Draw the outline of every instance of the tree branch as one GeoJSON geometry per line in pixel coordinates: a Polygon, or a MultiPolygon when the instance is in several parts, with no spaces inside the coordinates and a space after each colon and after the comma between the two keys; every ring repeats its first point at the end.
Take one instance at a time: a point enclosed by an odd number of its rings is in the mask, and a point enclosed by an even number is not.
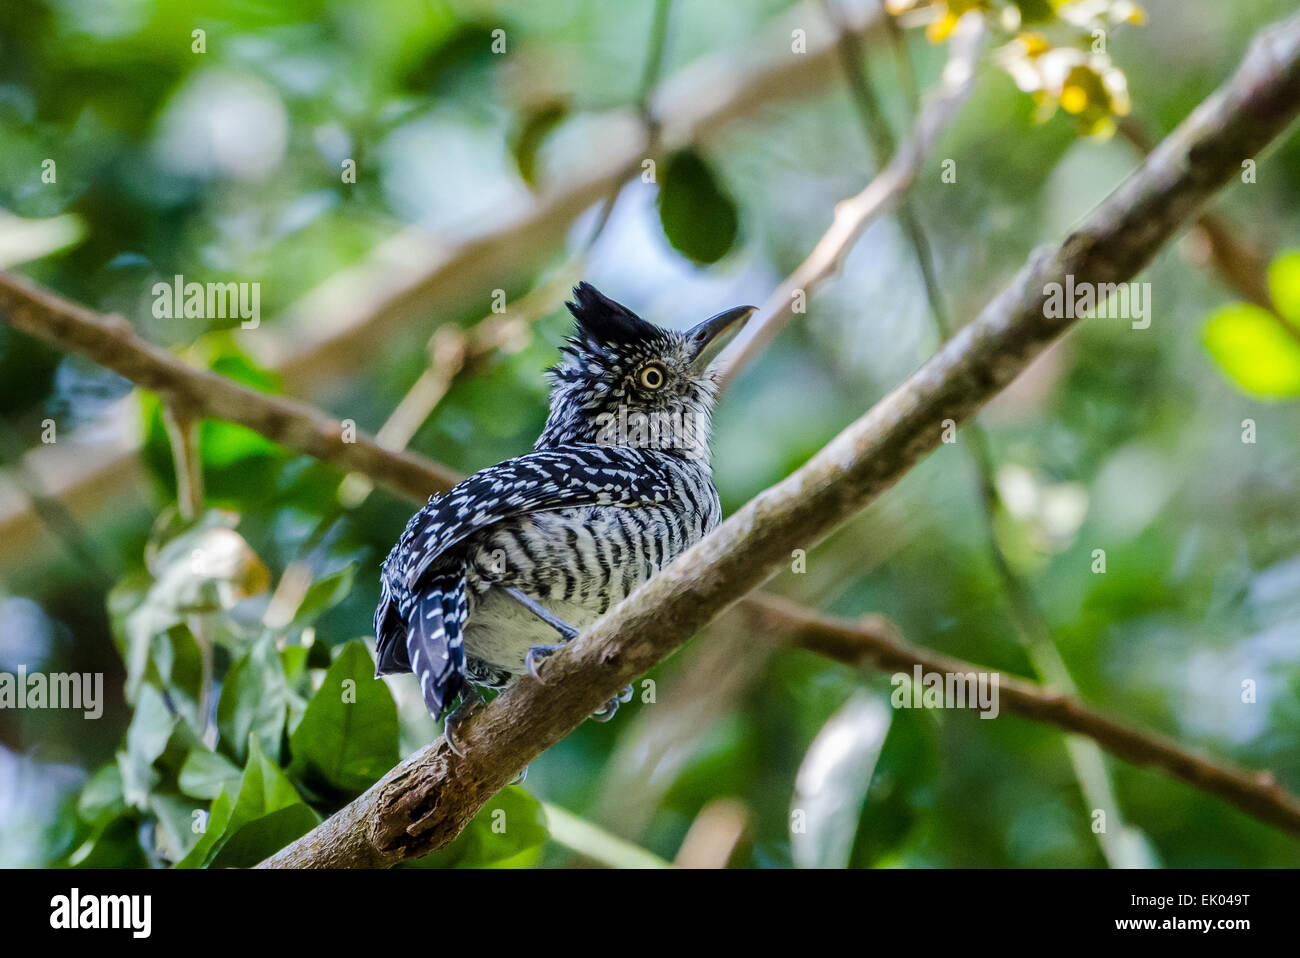
{"type": "Polygon", "coordinates": [[[75,351],[162,397],[166,403],[185,410],[187,415],[223,419],[243,425],[288,448],[353,471],[363,472],[413,500],[424,502],[431,492],[448,490],[459,479],[451,469],[413,455],[386,451],[370,435],[358,430],[353,441],[346,438],[341,422],[302,402],[258,392],[208,370],[190,367],[172,352],[144,341],[124,318],[99,314],[61,297],[24,278],[0,272],[0,312],[13,327],[64,349],[75,351]]]}
{"type": "Polygon", "coordinates": [[[465,755],[455,755],[441,738],[404,762],[332,818],[262,863],[266,867],[384,866],[429,852],[450,842],[483,806],[537,756],[571,732],[624,685],[648,670],[724,609],[772,575],[795,547],[808,547],[883,492],[940,443],[943,420],[966,421],[1076,320],[1044,315],[1044,287],[1073,275],[1077,283],[1128,282],[1216,191],[1239,172],[1241,159],[1255,155],[1288,126],[1300,108],[1300,18],[1299,14],[1259,34],[1236,75],[1196,109],[1058,248],[1038,251],[1001,294],[908,379],[785,480],[763,492],[546,662],[545,685],[526,675],[465,724],[461,732],[465,755]]]}
{"type": "MultiPolygon", "coordinates": [[[[1240,227],[1207,209],[1197,219],[1193,236],[1196,241],[1194,261],[1201,265],[1210,265],[1225,283],[1248,301],[1264,309],[1288,336],[1300,341],[1300,330],[1280,314],[1273,299],[1268,280],[1269,258],[1257,247],[1239,238],[1240,227]]],[[[1134,148],[1144,155],[1150,152],[1152,145],[1140,122],[1132,117],[1123,117],[1117,124],[1118,131],[1134,148]]]]}

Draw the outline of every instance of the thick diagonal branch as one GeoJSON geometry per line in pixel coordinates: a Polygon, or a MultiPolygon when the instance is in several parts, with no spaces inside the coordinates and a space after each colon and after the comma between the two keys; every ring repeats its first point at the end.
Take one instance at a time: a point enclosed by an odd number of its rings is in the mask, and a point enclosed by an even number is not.
{"type": "Polygon", "coordinates": [[[377,866],[420,855],[450,842],[480,809],[526,765],[573,730],[616,691],[666,657],[699,628],[774,573],[796,547],[807,548],[891,486],[940,443],[944,420],[965,421],[1076,321],[1044,314],[1045,287],[1052,282],[1120,283],[1132,279],[1209,198],[1239,171],[1242,159],[1255,155],[1286,129],[1300,108],[1300,18],[1300,14],[1260,34],[1236,75],[1194,111],[1058,248],[1038,251],[1004,291],[920,369],[788,478],[763,492],[549,661],[545,686],[526,676],[464,726],[465,756],[455,755],[441,739],[400,765],[347,807],[264,863],[269,866],[377,866]]]}

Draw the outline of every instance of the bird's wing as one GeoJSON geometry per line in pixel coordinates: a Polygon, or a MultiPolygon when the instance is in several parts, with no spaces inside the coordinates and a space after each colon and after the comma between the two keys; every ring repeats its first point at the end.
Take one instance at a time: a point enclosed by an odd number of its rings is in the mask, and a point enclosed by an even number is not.
{"type": "Polygon", "coordinates": [[[395,553],[403,556],[402,568],[390,570],[400,576],[400,587],[414,591],[439,557],[476,530],[529,513],[590,505],[613,505],[631,507],[667,501],[674,494],[667,463],[661,454],[637,448],[574,444],[534,452],[494,465],[465,479],[445,495],[432,500],[410,522],[395,553]]]}
{"type": "Polygon", "coordinates": [[[474,532],[503,521],[531,513],[591,505],[636,506],[665,502],[673,495],[669,464],[662,454],[636,448],[575,444],[533,452],[485,469],[462,481],[445,495],[433,499],[413,517],[384,564],[381,579],[381,600],[376,612],[377,675],[410,670],[418,676],[427,707],[439,717],[462,689],[464,672],[463,626],[467,610],[463,565],[447,552],[474,532]]]}

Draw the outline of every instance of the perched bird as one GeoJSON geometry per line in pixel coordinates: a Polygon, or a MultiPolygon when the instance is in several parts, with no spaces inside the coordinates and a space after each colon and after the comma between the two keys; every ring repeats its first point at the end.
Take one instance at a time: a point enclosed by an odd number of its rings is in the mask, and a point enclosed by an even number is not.
{"type": "MultiPolygon", "coordinates": [[[[550,373],[549,419],[532,452],[479,471],[416,512],[382,566],[380,600],[374,620],[378,656],[376,675],[414,671],[431,714],[440,719],[459,696],[460,705],[447,721],[447,741],[456,750],[455,727],[482,699],[476,687],[501,688],[526,671],[538,676],[539,663],[718,524],[721,504],[712,481],[708,437],[717,384],[709,367],[725,333],[737,329],[754,310],[748,306],[727,310],[682,333],[660,328],[582,282],[567,305],[577,324],[550,373]]],[[[618,709],[617,696],[592,718],[607,720],[618,709]]]]}

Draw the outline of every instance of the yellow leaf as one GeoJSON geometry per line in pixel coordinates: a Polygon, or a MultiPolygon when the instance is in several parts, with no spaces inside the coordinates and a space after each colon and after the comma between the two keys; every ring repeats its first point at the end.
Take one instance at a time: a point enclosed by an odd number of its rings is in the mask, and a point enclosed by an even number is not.
{"type": "Polygon", "coordinates": [[[1207,321],[1201,336],[1205,348],[1231,381],[1245,392],[1259,398],[1276,399],[1300,396],[1300,340],[1290,333],[1278,319],[1259,307],[1245,303],[1234,303],[1215,311],[1207,321]]]}

